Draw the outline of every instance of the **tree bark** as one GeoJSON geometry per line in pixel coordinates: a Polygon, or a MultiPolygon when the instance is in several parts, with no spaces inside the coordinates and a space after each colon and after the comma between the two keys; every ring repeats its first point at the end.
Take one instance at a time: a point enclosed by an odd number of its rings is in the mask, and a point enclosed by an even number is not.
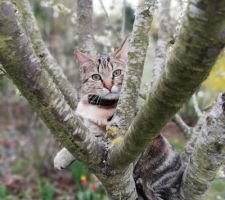
{"type": "Polygon", "coordinates": [[[224,24],[225,20],[225,1],[217,1],[215,2],[203,0],[192,0],[189,4],[183,21],[179,36],[178,36],[171,52],[169,53],[167,61],[165,65],[165,69],[161,75],[157,84],[152,88],[148,97],[144,105],[138,113],[129,128],[122,142],[111,150],[110,155],[110,164],[122,167],[126,167],[129,163],[134,161],[138,156],[147,146],[151,140],[157,136],[162,128],[166,123],[181,107],[186,100],[189,99],[202,82],[206,79],[212,67],[225,44],[224,24]]]}
{"type": "Polygon", "coordinates": [[[152,20],[156,2],[155,0],[140,0],[136,13],[135,20],[132,33],[130,40],[130,45],[128,55],[128,67],[123,85],[122,91],[121,92],[122,94],[120,98],[117,106],[117,110],[115,114],[115,124],[121,129],[127,130],[131,121],[134,117],[137,111],[136,106],[137,101],[140,87],[144,64],[148,45],[148,34],[150,30],[152,20]]]}
{"type": "MultiPolygon", "coordinates": [[[[218,55],[225,45],[225,0],[216,1],[202,0],[191,0],[188,6],[179,35],[171,52],[168,54],[164,69],[157,82],[151,90],[144,105],[135,118],[136,104],[141,78],[147,42],[147,35],[151,20],[154,1],[146,0],[141,1],[137,14],[131,41],[131,47],[129,55],[129,65],[126,79],[118,109],[125,122],[125,127],[129,127],[125,136],[121,142],[112,146],[100,138],[96,138],[81,122],[74,112],[77,100],[69,88],[67,93],[63,87],[64,76],[62,71],[51,57],[44,45],[27,1],[23,0],[14,4],[9,0],[0,0],[0,61],[9,76],[24,96],[61,143],[78,159],[84,162],[92,172],[96,174],[103,183],[112,199],[137,199],[137,194],[133,177],[133,168],[132,164],[152,140],[157,136],[164,125],[178,110],[207,76],[218,55]]],[[[215,176],[215,172],[224,160],[224,97],[220,97],[216,107],[206,118],[202,118],[201,123],[204,127],[194,137],[191,149],[186,157],[188,162],[183,179],[181,190],[182,199],[198,199],[205,191],[208,184],[215,176]],[[198,191],[194,187],[196,182],[200,185],[198,191]],[[206,159],[210,164],[203,162],[202,158],[206,159]],[[209,168],[209,174],[206,173],[209,168]]]]}
{"type": "Polygon", "coordinates": [[[189,156],[187,167],[184,173],[182,185],[181,190],[182,199],[189,200],[197,200],[202,199],[202,197],[208,188],[211,181],[215,178],[220,166],[225,163],[225,100],[225,93],[219,96],[215,105],[209,113],[207,113],[201,126],[201,131],[194,146],[193,151],[190,157],[189,156]]]}
{"type": "Polygon", "coordinates": [[[77,3],[77,7],[78,25],[78,30],[79,44],[79,48],[80,48],[84,51],[95,56],[96,54],[95,47],[94,47],[93,28],[93,4],[92,0],[78,0],[77,3]]]}
{"type": "Polygon", "coordinates": [[[72,152],[76,154],[76,157],[90,164],[94,160],[100,163],[97,149],[99,149],[97,141],[93,135],[89,134],[87,130],[75,115],[74,111],[70,106],[65,97],[54,80],[44,67],[38,56],[36,55],[29,38],[27,36],[19,20],[19,14],[15,6],[10,1],[6,0],[0,2],[0,59],[6,71],[15,84],[34,109],[44,121],[60,141],[64,145],[72,152]]]}

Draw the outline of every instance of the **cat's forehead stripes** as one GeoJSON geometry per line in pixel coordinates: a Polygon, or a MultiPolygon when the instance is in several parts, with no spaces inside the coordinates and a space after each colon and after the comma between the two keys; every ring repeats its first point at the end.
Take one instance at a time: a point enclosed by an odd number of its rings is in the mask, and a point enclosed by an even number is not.
{"type": "Polygon", "coordinates": [[[103,56],[99,58],[98,61],[97,69],[98,73],[104,73],[109,72],[113,70],[113,63],[109,61],[111,61],[110,57],[103,57],[103,56]]]}

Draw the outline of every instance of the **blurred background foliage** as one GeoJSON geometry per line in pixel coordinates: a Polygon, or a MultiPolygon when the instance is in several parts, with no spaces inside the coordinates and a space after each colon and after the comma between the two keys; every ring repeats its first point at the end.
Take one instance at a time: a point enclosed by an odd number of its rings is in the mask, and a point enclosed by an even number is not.
{"type": "MultiPolygon", "coordinates": [[[[60,145],[55,140],[41,121],[31,109],[26,101],[20,94],[11,81],[5,76],[0,76],[0,200],[16,200],[20,199],[27,200],[33,199],[54,200],[104,200],[108,199],[103,187],[96,177],[88,172],[87,168],[79,161],[74,162],[67,170],[57,171],[53,168],[53,158],[56,152],[60,149],[60,145]]],[[[79,77],[79,68],[73,58],[73,52],[79,44],[76,13],[77,5],[77,1],[63,0],[41,0],[30,0],[34,13],[36,17],[43,37],[48,47],[59,63],[73,85],[79,90],[80,86],[79,77]]],[[[131,32],[134,19],[134,10],[137,4],[138,0],[113,0],[107,1],[93,0],[94,8],[94,29],[93,33],[97,51],[104,54],[112,52],[119,44],[123,37],[131,32]],[[123,20],[123,13],[125,13],[125,19],[124,33],[122,28],[123,20]]],[[[225,53],[222,53],[208,78],[197,91],[197,99],[202,110],[207,109],[213,102],[219,92],[224,91],[225,83],[225,53]]],[[[150,40],[143,78],[143,85],[150,81],[157,35],[158,21],[155,17],[149,36],[150,40]]],[[[182,152],[186,141],[184,136],[173,122],[169,122],[163,130],[164,135],[168,137],[174,147],[178,152],[182,152]]],[[[225,180],[220,178],[214,181],[206,195],[205,200],[218,200],[225,199],[225,180]]],[[[180,112],[183,119],[191,126],[195,125],[197,117],[194,111],[192,101],[188,101],[183,107],[180,112]]],[[[172,12],[176,14],[178,8],[175,3],[172,12]]]]}

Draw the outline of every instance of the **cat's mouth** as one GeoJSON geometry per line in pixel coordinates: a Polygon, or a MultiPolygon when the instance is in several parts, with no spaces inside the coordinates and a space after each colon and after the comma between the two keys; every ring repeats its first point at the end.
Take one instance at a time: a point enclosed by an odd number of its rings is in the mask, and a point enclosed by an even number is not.
{"type": "Polygon", "coordinates": [[[108,106],[112,106],[116,104],[117,104],[118,100],[117,98],[115,99],[110,99],[106,98],[96,95],[88,95],[88,103],[93,105],[108,106]]]}

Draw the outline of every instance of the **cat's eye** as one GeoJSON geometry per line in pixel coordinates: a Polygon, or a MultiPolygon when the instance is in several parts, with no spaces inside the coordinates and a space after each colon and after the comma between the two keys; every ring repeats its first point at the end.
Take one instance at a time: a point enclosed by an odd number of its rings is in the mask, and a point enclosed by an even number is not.
{"type": "Polygon", "coordinates": [[[118,69],[113,72],[113,76],[116,77],[120,75],[121,75],[122,71],[123,70],[118,69]]]}
{"type": "Polygon", "coordinates": [[[101,76],[98,74],[94,74],[91,76],[94,81],[98,81],[101,80],[101,76]]]}

